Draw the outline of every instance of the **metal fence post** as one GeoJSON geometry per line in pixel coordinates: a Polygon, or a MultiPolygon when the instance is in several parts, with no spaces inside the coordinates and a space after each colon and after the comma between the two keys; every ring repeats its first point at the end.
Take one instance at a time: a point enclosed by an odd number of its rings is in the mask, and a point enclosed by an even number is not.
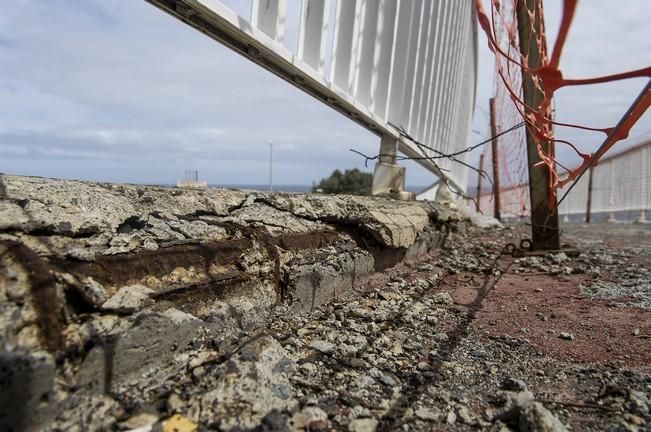
{"type": "Polygon", "coordinates": [[[476,201],[477,211],[480,212],[481,210],[480,202],[481,198],[482,180],[482,174],[484,171],[484,153],[480,154],[479,165],[479,170],[477,187],[476,196],[476,201]]]}
{"type": "Polygon", "coordinates": [[[640,180],[640,198],[639,202],[640,212],[639,216],[637,220],[638,223],[646,223],[647,198],[648,194],[648,189],[649,177],[644,177],[649,175],[647,169],[648,171],[647,163],[648,157],[648,153],[650,146],[646,145],[640,149],[640,173],[642,178],[640,180]]]}
{"type": "Polygon", "coordinates": [[[493,137],[491,144],[492,161],[493,181],[494,211],[494,217],[501,221],[500,185],[499,167],[498,160],[498,142],[496,137],[497,133],[495,106],[495,98],[490,98],[489,105],[491,129],[491,135],[493,137]]]}
{"type": "MultiPolygon", "coordinates": [[[[555,195],[550,188],[550,180],[551,176],[550,167],[542,163],[537,150],[537,143],[535,138],[527,126],[527,146],[531,208],[532,241],[534,250],[558,250],[560,246],[558,212],[555,195]]],[[[517,11],[518,29],[521,53],[528,61],[528,66],[533,69],[541,67],[542,63],[540,52],[545,49],[545,45],[543,29],[543,15],[538,2],[534,0],[518,1],[517,11]],[[532,35],[532,28],[537,30],[532,35]]],[[[531,114],[530,106],[534,109],[549,109],[541,106],[544,96],[529,73],[523,69],[522,74],[523,96],[526,105],[525,110],[527,114],[531,114]]],[[[554,155],[554,142],[546,142],[541,144],[546,146],[550,156],[554,155]]]]}
{"type": "Polygon", "coordinates": [[[593,168],[592,166],[589,170],[588,184],[587,193],[586,213],[585,222],[590,224],[591,220],[592,195],[593,187],[593,168]]]}

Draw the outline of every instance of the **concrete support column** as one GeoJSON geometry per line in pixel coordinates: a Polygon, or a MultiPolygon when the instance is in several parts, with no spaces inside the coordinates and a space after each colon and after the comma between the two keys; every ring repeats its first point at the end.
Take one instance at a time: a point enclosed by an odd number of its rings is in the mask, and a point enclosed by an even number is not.
{"type": "Polygon", "coordinates": [[[396,158],[399,147],[399,140],[388,135],[384,135],[381,140],[379,161],[375,166],[372,189],[372,195],[387,196],[395,199],[408,200],[412,200],[415,198],[414,194],[405,191],[405,184],[406,168],[398,165],[396,162],[396,158]]]}
{"type": "Polygon", "coordinates": [[[389,164],[396,164],[396,157],[399,150],[399,140],[391,136],[383,135],[381,139],[380,148],[380,161],[389,164]]]}

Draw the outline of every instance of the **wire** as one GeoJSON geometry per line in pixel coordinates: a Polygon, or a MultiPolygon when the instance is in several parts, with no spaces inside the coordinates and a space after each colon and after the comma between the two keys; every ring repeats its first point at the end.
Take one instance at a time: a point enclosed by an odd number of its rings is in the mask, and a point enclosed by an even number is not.
{"type": "Polygon", "coordinates": [[[625,128],[627,122],[636,108],[637,108],[641,100],[651,92],[651,78],[624,115],[621,118],[618,123],[610,132],[601,145],[580,171],[568,188],[561,199],[557,201],[557,206],[563,202],[571,191],[578,183],[581,178],[592,166],[596,164],[601,156],[616,142],[612,139],[625,128]]]}
{"type": "Polygon", "coordinates": [[[501,132],[479,143],[466,148],[457,152],[445,154],[433,148],[421,143],[419,143],[412,137],[408,134],[402,126],[398,127],[396,125],[389,123],[392,126],[399,130],[400,134],[405,137],[411,141],[420,145],[439,154],[439,156],[432,156],[431,158],[435,159],[452,158],[459,155],[472,151],[486,144],[490,143],[494,140],[523,126],[527,123],[523,121],[508,129],[501,132]]]}
{"type": "MultiPolygon", "coordinates": [[[[372,160],[379,160],[383,157],[391,157],[397,161],[408,160],[429,160],[441,173],[449,171],[439,166],[435,160],[446,158],[469,168],[476,172],[482,177],[488,180],[492,189],[494,186],[493,181],[485,170],[476,168],[455,157],[474,150],[497,139],[498,138],[511,132],[525,125],[525,120],[519,123],[481,142],[454,153],[447,154],[421,143],[409,135],[402,126],[398,127],[390,123],[389,124],[399,130],[400,135],[411,141],[417,146],[424,156],[418,157],[412,157],[390,154],[378,154],[374,156],[369,156],[355,149],[348,149],[352,152],[362,156],[365,160],[365,167],[368,167],[368,162],[372,160]],[[439,156],[427,156],[425,149],[435,152],[439,156]]],[[[475,198],[469,196],[457,190],[451,186],[446,176],[442,176],[442,180],[448,189],[455,194],[473,202],[479,211],[479,205],[475,198]]]]}

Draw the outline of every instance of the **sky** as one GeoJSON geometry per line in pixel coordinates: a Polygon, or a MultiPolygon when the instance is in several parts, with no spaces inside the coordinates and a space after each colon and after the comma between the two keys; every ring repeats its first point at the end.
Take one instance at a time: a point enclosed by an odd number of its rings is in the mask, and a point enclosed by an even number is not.
{"type": "MultiPolygon", "coordinates": [[[[358,168],[370,171],[350,147],[371,155],[378,152],[379,138],[328,107],[142,0],[4,0],[0,21],[0,173],[107,181],[159,184],[173,184],[188,169],[198,169],[200,177],[213,184],[266,184],[268,176],[268,140],[274,141],[274,183],[279,184],[312,184],[337,169],[358,168]]],[[[582,0],[560,65],[566,77],[596,76],[651,65],[650,0],[582,0]]],[[[639,79],[621,83],[559,90],[555,103],[559,120],[602,127],[614,125],[643,86],[644,80],[639,79]]],[[[487,105],[493,89],[493,60],[480,31],[477,99],[471,143],[481,141],[488,131],[487,105]]],[[[556,134],[594,151],[603,136],[564,130],[556,134]]],[[[560,0],[546,0],[547,32],[552,43],[560,18],[560,0]]],[[[407,184],[428,186],[435,178],[416,164],[408,161],[407,184]]],[[[651,136],[651,116],[648,112],[621,148],[651,136]]],[[[227,4],[248,18],[248,6],[241,0],[226,0],[227,4]]],[[[559,157],[570,166],[579,160],[565,149],[558,149],[559,157]]],[[[290,21],[287,38],[290,49],[296,46],[296,27],[290,21]]],[[[289,0],[290,7],[297,11],[298,0],[289,0]]],[[[468,160],[475,164],[479,154],[475,152],[468,160]]]]}

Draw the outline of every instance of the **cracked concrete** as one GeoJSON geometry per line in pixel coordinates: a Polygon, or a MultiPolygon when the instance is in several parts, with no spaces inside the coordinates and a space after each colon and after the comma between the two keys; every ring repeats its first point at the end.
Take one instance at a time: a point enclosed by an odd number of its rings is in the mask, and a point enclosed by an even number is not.
{"type": "MultiPolygon", "coordinates": [[[[128,410],[142,400],[157,401],[160,384],[187,368],[196,345],[214,345],[214,359],[223,359],[240,349],[244,335],[265,324],[278,304],[297,314],[352,294],[367,276],[405,261],[414,260],[439,246],[449,231],[463,226],[465,220],[455,211],[434,203],[407,203],[378,198],[249,192],[214,189],[194,190],[148,186],[107,184],[0,175],[0,306],[2,381],[10,383],[12,389],[25,385],[28,397],[21,399],[3,398],[0,428],[16,423],[27,428],[45,428],[58,414],[81,406],[105,411],[128,410]],[[44,360],[15,361],[17,357],[44,360]]],[[[266,370],[258,364],[224,365],[223,377],[253,374],[264,376],[266,370]]],[[[102,424],[70,414],[58,424],[72,430],[103,428],[102,424]]],[[[283,409],[288,383],[274,381],[265,397],[283,409]]],[[[218,397],[233,396],[233,406],[243,403],[236,397],[243,380],[231,385],[225,377],[218,397]]],[[[261,421],[249,407],[243,407],[254,423],[261,421]]],[[[275,362],[278,349],[264,345],[275,362]]],[[[193,377],[205,373],[194,361],[193,377]]],[[[231,402],[219,402],[214,409],[221,410],[231,402]]]]}

